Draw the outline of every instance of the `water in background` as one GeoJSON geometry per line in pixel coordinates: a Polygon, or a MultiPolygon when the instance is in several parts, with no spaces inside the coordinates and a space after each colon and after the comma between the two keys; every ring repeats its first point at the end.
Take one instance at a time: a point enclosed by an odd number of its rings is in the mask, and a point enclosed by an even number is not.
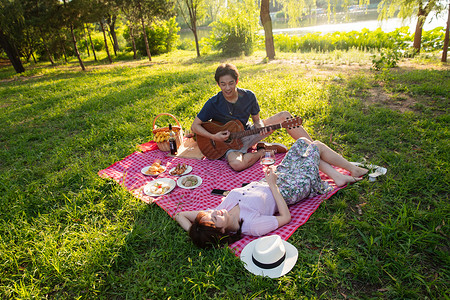
{"type": "MultiPolygon", "coordinates": [[[[330,16],[330,21],[324,12],[309,18],[305,17],[301,22],[300,26],[295,28],[289,28],[288,23],[282,20],[276,20],[272,13],[273,34],[303,35],[309,33],[318,32],[322,33],[339,32],[360,31],[365,28],[371,31],[381,28],[382,31],[387,32],[393,31],[397,28],[405,26],[409,27],[410,34],[414,32],[417,20],[417,18],[403,21],[398,18],[391,18],[381,22],[377,20],[378,14],[376,10],[360,11],[362,10],[346,14],[337,14],[334,16],[330,16]]],[[[428,31],[438,27],[446,27],[447,16],[443,14],[437,18],[430,13],[424,25],[424,30],[428,31]]],[[[181,39],[194,39],[193,34],[190,30],[184,30],[179,33],[181,39]]],[[[209,35],[210,27],[198,29],[198,35],[200,39],[209,35]]],[[[259,34],[264,34],[262,27],[259,34]]]]}

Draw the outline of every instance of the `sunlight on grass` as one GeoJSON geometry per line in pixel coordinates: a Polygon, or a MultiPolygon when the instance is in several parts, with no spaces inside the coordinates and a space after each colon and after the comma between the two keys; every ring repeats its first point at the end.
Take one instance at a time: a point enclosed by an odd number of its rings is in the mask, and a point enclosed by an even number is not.
{"type": "MultiPolygon", "coordinates": [[[[131,298],[236,298],[238,294],[248,298],[341,298],[344,294],[354,298],[437,298],[448,290],[449,275],[445,266],[450,263],[448,253],[448,192],[450,151],[448,117],[450,78],[446,69],[426,69],[371,71],[370,53],[352,49],[348,51],[297,53],[277,53],[277,61],[265,62],[263,52],[256,52],[254,56],[224,59],[213,56],[197,58],[194,51],[179,51],[145,60],[117,61],[110,65],[87,59],[87,72],[81,72],[75,61],[52,67],[47,64],[28,65],[25,74],[16,75],[9,69],[0,69],[0,123],[0,163],[2,200],[0,204],[0,295],[4,298],[131,298]],[[97,172],[135,151],[137,145],[151,140],[153,120],[160,113],[169,112],[176,116],[183,128],[188,128],[205,101],[220,90],[212,77],[220,60],[234,62],[241,72],[239,86],[254,91],[260,103],[263,118],[285,109],[303,118],[305,127],[313,138],[320,139],[348,159],[379,164],[388,168],[388,174],[373,184],[365,180],[342,190],[324,203],[289,239],[299,250],[299,260],[291,273],[277,280],[251,276],[228,248],[206,251],[195,248],[183,230],[156,205],[147,205],[133,197],[118,184],[98,177],[97,172]]],[[[279,130],[267,139],[291,145],[294,141],[283,130],[279,130]]],[[[167,126],[171,118],[161,117],[156,126],[167,126]]]]}

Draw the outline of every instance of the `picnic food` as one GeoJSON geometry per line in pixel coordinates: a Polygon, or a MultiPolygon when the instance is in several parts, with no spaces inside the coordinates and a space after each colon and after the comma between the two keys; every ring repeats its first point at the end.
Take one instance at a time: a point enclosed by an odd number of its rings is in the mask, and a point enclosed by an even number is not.
{"type": "Polygon", "coordinates": [[[149,192],[154,194],[161,195],[165,193],[166,191],[170,190],[170,185],[166,183],[162,182],[156,182],[156,183],[152,185],[149,189],[149,192]]]}
{"type": "Polygon", "coordinates": [[[169,138],[169,132],[161,131],[159,132],[157,132],[154,137],[154,141],[158,143],[167,141],[169,138]]]}
{"type": "Polygon", "coordinates": [[[168,173],[171,175],[181,175],[186,171],[187,167],[188,166],[184,163],[178,163],[176,167],[168,173]]]}
{"type": "MultiPolygon", "coordinates": [[[[168,141],[170,136],[170,132],[168,131],[159,131],[154,134],[154,141],[158,143],[160,143],[168,141]]],[[[175,134],[180,130],[173,128],[174,135],[175,134]]]]}
{"type": "Polygon", "coordinates": [[[164,172],[165,168],[162,166],[161,165],[161,160],[157,159],[153,162],[153,163],[145,173],[145,174],[152,175],[156,175],[161,173],[164,172]]]}
{"type": "Polygon", "coordinates": [[[182,182],[181,182],[183,186],[187,187],[191,187],[197,184],[198,182],[198,180],[196,176],[185,176],[187,177],[183,178],[182,182]]]}

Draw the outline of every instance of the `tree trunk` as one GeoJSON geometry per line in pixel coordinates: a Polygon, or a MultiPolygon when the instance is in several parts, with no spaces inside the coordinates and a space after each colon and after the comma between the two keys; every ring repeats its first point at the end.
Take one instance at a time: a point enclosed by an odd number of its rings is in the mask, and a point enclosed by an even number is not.
{"type": "Polygon", "coordinates": [[[145,18],[141,17],[142,28],[143,32],[143,36],[146,48],[147,55],[149,59],[150,62],[151,60],[151,55],[149,47],[149,45],[147,37],[145,24],[144,19],[145,18]]]}
{"type": "Polygon", "coordinates": [[[43,43],[45,49],[51,63],[51,65],[54,65],[55,64],[51,54],[48,47],[46,43],[45,35],[43,34],[42,30],[40,30],[41,36],[43,43]]]}
{"type": "Polygon", "coordinates": [[[269,60],[273,60],[275,57],[274,41],[273,39],[272,24],[270,15],[269,4],[270,0],[262,0],[261,3],[260,16],[261,22],[263,26],[265,34],[265,41],[266,55],[269,60]]]}
{"type": "Polygon", "coordinates": [[[17,49],[15,45],[3,32],[0,27],[0,45],[6,53],[15,70],[17,73],[21,73],[25,71],[25,70],[20,59],[17,49]]]}
{"type": "Polygon", "coordinates": [[[89,44],[86,34],[86,26],[83,26],[83,32],[85,40],[87,53],[88,55],[89,58],[90,56],[89,44]]]}
{"type": "Polygon", "coordinates": [[[63,36],[61,43],[61,45],[65,61],[67,64],[68,60],[65,46],[65,37],[63,36]]]}
{"type": "Polygon", "coordinates": [[[92,41],[91,35],[88,27],[86,25],[86,29],[88,33],[88,35],[90,42],[92,51],[94,56],[94,60],[97,61],[97,59],[94,45],[92,41]]]}
{"type": "Polygon", "coordinates": [[[423,26],[425,22],[427,15],[424,9],[420,8],[419,9],[418,16],[418,20],[417,20],[414,38],[413,46],[415,50],[415,53],[419,53],[421,48],[421,42],[423,26]]]}
{"type": "Polygon", "coordinates": [[[134,33],[134,29],[130,24],[130,35],[132,44],[133,52],[133,59],[137,59],[137,54],[135,40],[134,33]]]}
{"type": "Polygon", "coordinates": [[[70,29],[71,31],[72,39],[74,46],[74,50],[75,54],[77,57],[79,61],[80,66],[83,71],[85,71],[85,67],[80,55],[77,45],[76,39],[73,28],[73,24],[71,22],[70,25],[70,29]]]}
{"type": "Polygon", "coordinates": [[[108,45],[105,31],[104,27],[103,22],[104,21],[100,20],[100,23],[104,38],[105,46],[105,50],[106,50],[109,62],[112,63],[112,59],[110,55],[108,45]]]}
{"type": "Polygon", "coordinates": [[[195,42],[197,54],[197,58],[198,57],[202,56],[200,55],[199,44],[197,30],[193,30],[193,31],[195,42]]]}
{"type": "Polygon", "coordinates": [[[117,57],[116,47],[115,49],[114,45],[114,42],[112,38],[111,32],[108,30],[108,36],[110,41],[113,46],[114,55],[117,57]]]}
{"type": "Polygon", "coordinates": [[[450,4],[449,6],[448,17],[446,31],[444,40],[443,51],[441,61],[443,62],[447,62],[447,55],[449,43],[449,37],[450,19],[450,4]]]}
{"type": "Polygon", "coordinates": [[[195,42],[197,54],[197,57],[201,57],[200,52],[198,40],[197,27],[197,19],[196,10],[192,6],[188,4],[188,1],[186,1],[186,4],[188,8],[190,21],[190,28],[194,35],[195,42]]]}
{"type": "Polygon", "coordinates": [[[115,29],[116,16],[114,14],[111,18],[111,15],[108,19],[108,21],[109,31],[112,37],[113,41],[113,47],[115,55],[117,55],[117,53],[119,50],[119,48],[117,36],[115,29]]]}

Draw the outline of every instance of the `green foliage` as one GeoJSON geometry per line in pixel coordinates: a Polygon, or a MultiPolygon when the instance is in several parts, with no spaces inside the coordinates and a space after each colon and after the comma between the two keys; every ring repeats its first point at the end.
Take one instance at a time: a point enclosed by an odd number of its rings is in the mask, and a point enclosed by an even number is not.
{"type": "MultiPolygon", "coordinates": [[[[156,55],[170,52],[176,45],[178,38],[178,34],[177,34],[180,29],[174,17],[168,20],[158,21],[153,22],[151,26],[147,27],[146,30],[150,51],[152,55],[156,55]]],[[[139,35],[136,39],[136,47],[138,51],[142,54],[146,55],[146,49],[144,40],[140,31],[139,35]]],[[[130,35],[128,30],[125,29],[124,36],[129,43],[126,46],[131,47],[130,35]]]]}
{"type": "MultiPolygon", "coordinates": [[[[430,66],[413,68],[411,72],[397,68],[382,72],[369,72],[370,58],[353,50],[332,52],[337,56],[366,57],[354,74],[349,67],[343,75],[338,68],[316,69],[314,58],[329,57],[330,53],[285,54],[278,63],[258,64],[262,54],[230,60],[240,68],[240,87],[254,90],[260,103],[262,118],[284,109],[304,117],[304,126],[313,138],[323,141],[346,158],[356,162],[364,160],[387,167],[388,173],[373,183],[366,179],[343,189],[322,204],[303,226],[297,229],[289,240],[299,251],[299,259],[291,272],[277,280],[254,276],[245,270],[240,261],[228,248],[208,250],[197,249],[180,226],[156,204],[147,205],[130,194],[121,184],[99,177],[97,172],[136,151],[136,146],[151,140],[152,120],[158,113],[169,112],[176,116],[183,128],[188,128],[205,101],[219,90],[212,77],[219,62],[214,56],[197,59],[195,52],[179,51],[155,57],[151,65],[145,60],[88,68],[89,72],[80,72],[71,61],[68,65],[49,67],[46,63],[15,76],[11,67],[0,67],[0,142],[0,299],[353,299],[440,299],[449,297],[449,213],[448,189],[450,162],[450,121],[449,112],[450,78],[447,70],[430,66]],[[377,99],[378,92],[385,96],[398,93],[397,100],[407,98],[415,102],[402,105],[403,111],[395,109],[394,99],[377,99]],[[299,58],[307,57],[313,62],[301,63],[299,58]]],[[[293,143],[293,139],[282,129],[268,137],[269,142],[293,143]]],[[[187,192],[182,202],[191,200],[187,192]]]]}
{"type": "MultiPolygon", "coordinates": [[[[354,48],[361,50],[370,50],[393,49],[402,50],[408,52],[411,47],[414,36],[408,32],[408,27],[402,27],[390,32],[386,33],[379,28],[373,31],[364,29],[359,32],[355,31],[347,32],[337,32],[324,34],[318,33],[311,33],[301,36],[291,36],[284,34],[274,35],[275,47],[282,52],[306,52],[314,50],[319,51],[348,50],[354,48]]],[[[439,27],[432,30],[424,32],[422,39],[422,47],[424,51],[431,51],[442,48],[445,33],[443,27],[439,27]]]]}
{"type": "Polygon", "coordinates": [[[421,45],[421,50],[426,51],[433,51],[437,49],[443,49],[444,40],[445,34],[445,28],[443,27],[438,27],[434,29],[429,31],[424,31],[422,36],[421,45]]]}
{"type": "Polygon", "coordinates": [[[253,54],[256,31],[255,16],[247,13],[252,11],[250,7],[246,7],[245,3],[235,3],[227,12],[227,14],[211,24],[209,25],[212,27],[211,36],[205,40],[211,45],[213,49],[221,51],[224,56],[238,56],[242,54],[247,55],[253,54]]]}
{"type": "Polygon", "coordinates": [[[399,51],[394,49],[382,49],[380,52],[380,56],[374,55],[372,57],[372,61],[373,67],[375,70],[379,70],[387,68],[392,68],[396,67],[401,55],[399,51]]]}

